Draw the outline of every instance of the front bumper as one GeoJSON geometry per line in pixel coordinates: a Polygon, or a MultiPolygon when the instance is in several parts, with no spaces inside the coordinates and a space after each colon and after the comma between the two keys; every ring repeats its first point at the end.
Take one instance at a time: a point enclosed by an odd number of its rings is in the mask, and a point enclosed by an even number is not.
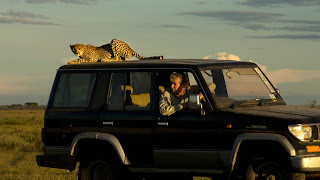
{"type": "Polygon", "coordinates": [[[294,169],[299,172],[320,172],[320,156],[312,156],[302,155],[304,156],[299,156],[291,157],[291,162],[294,169]]]}
{"type": "Polygon", "coordinates": [[[43,154],[41,155],[37,155],[36,158],[37,163],[39,166],[46,167],[56,168],[74,170],[75,168],[76,162],[74,157],[69,155],[53,155],[43,154]]]}

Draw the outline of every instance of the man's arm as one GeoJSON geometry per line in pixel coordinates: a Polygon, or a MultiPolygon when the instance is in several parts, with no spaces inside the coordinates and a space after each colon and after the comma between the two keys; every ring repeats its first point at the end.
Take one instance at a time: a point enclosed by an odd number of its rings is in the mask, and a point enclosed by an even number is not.
{"type": "Polygon", "coordinates": [[[171,94],[167,91],[163,91],[165,92],[161,95],[159,104],[160,112],[162,115],[169,116],[173,114],[178,111],[180,111],[183,107],[184,106],[180,104],[176,105],[172,105],[170,95],[171,94]]]}

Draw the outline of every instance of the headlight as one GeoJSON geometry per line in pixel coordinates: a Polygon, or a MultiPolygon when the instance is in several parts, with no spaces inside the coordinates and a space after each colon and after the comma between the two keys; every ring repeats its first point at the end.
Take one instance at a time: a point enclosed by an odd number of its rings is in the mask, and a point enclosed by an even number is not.
{"type": "Polygon", "coordinates": [[[312,130],[311,126],[304,126],[300,124],[298,125],[289,125],[288,128],[291,134],[297,138],[297,139],[302,140],[310,140],[312,137],[312,130]]]}

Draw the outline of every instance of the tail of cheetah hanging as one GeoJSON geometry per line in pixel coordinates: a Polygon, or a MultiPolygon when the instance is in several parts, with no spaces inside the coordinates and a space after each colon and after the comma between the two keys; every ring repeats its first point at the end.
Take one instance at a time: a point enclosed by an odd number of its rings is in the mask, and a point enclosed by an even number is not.
{"type": "Polygon", "coordinates": [[[134,56],[140,60],[162,60],[163,58],[163,56],[157,56],[145,57],[141,56],[134,51],[133,52],[133,56],[134,56]]]}
{"type": "Polygon", "coordinates": [[[115,39],[113,39],[110,44],[112,49],[113,53],[115,59],[120,59],[125,60],[130,58],[133,56],[141,60],[162,60],[163,58],[163,56],[159,56],[145,57],[140,55],[131,49],[129,45],[126,43],[122,41],[115,39]]]}

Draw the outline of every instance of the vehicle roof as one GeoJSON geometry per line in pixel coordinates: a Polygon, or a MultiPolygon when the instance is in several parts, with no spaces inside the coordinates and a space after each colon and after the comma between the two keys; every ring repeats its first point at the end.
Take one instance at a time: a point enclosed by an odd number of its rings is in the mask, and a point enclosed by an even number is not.
{"type": "Polygon", "coordinates": [[[132,60],[112,62],[83,63],[81,64],[64,65],[60,67],[60,70],[65,69],[111,69],[115,68],[119,69],[126,68],[132,68],[136,69],[147,68],[189,68],[193,69],[197,68],[202,69],[212,68],[237,67],[253,67],[257,66],[255,63],[243,61],[222,60],[208,59],[166,59],[162,60],[132,60]]]}

